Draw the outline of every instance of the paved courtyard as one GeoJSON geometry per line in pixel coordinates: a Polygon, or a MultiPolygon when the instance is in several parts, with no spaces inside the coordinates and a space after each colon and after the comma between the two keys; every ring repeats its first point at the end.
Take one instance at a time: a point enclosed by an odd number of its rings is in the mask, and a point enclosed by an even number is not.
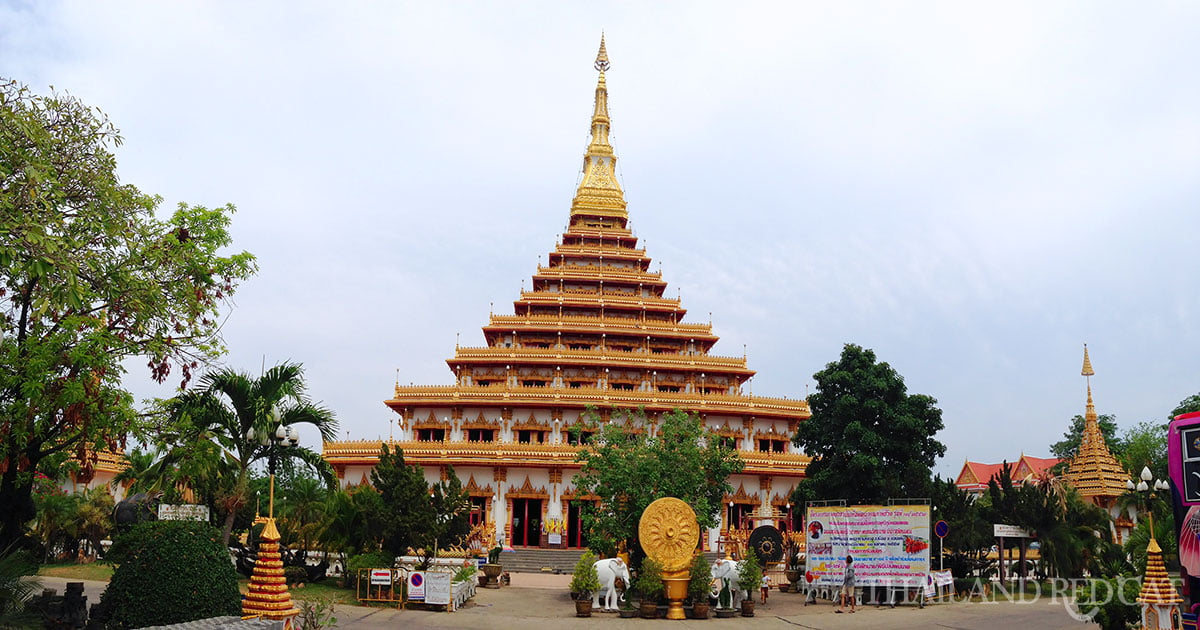
{"type": "MultiPolygon", "coordinates": [[[[890,608],[860,607],[855,614],[835,614],[828,601],[804,607],[801,595],[772,592],[766,605],[756,604],[755,618],[745,618],[672,621],[662,620],[621,619],[611,613],[596,613],[590,618],[577,618],[566,588],[569,575],[513,574],[513,585],[499,590],[483,589],[462,609],[453,613],[350,606],[337,606],[338,628],[493,628],[531,630],[638,628],[645,630],[651,622],[656,627],[717,629],[749,626],[766,629],[777,628],[823,630],[850,628],[869,630],[921,629],[990,630],[1000,627],[1015,627],[1024,630],[1085,630],[1099,626],[1076,621],[1068,615],[1061,602],[1052,603],[1047,599],[1026,603],[971,603],[933,604],[922,609],[912,606],[890,608]]],[[[84,582],[89,602],[97,602],[106,582],[84,582]]],[[[62,589],[67,579],[42,577],[46,587],[62,589]]]]}

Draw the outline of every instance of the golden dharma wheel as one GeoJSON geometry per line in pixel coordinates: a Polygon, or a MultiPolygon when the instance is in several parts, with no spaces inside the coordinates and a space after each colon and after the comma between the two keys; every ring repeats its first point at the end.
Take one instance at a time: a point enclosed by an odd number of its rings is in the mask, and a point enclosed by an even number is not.
{"type": "Polygon", "coordinates": [[[641,517],[638,530],[640,543],[647,556],[660,563],[665,571],[680,571],[689,567],[699,540],[699,526],[693,509],[685,502],[677,498],[667,497],[654,501],[646,508],[641,517]]]}

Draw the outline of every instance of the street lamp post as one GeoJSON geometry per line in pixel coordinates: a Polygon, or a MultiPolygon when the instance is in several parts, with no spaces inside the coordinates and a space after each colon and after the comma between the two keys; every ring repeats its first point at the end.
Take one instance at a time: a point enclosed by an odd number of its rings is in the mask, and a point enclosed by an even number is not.
{"type": "Polygon", "coordinates": [[[1154,479],[1150,470],[1147,465],[1140,473],[1140,481],[1135,485],[1134,480],[1127,480],[1126,489],[1131,492],[1137,491],[1147,497],[1146,508],[1149,519],[1150,539],[1154,540],[1153,510],[1152,505],[1149,501],[1155,498],[1154,492],[1165,490],[1169,488],[1168,482],[1162,480],[1154,479]]]}
{"type": "MultiPolygon", "coordinates": [[[[260,446],[266,449],[269,477],[269,505],[268,518],[273,518],[274,492],[274,482],[279,458],[285,453],[286,449],[297,446],[299,441],[299,433],[294,426],[286,426],[280,423],[274,432],[265,431],[260,434],[256,433],[252,427],[245,434],[246,440],[252,442],[257,439],[260,446]]],[[[272,412],[272,419],[278,422],[278,412],[272,412]]]]}

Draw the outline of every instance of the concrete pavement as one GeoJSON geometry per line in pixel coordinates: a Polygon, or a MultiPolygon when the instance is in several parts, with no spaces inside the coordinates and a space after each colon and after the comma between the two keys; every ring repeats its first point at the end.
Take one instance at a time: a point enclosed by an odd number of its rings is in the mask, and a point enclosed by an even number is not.
{"type": "MultiPolygon", "coordinates": [[[[1074,620],[1065,610],[1061,601],[1052,603],[1047,599],[1030,603],[948,603],[927,605],[923,610],[912,605],[891,608],[859,607],[855,614],[834,614],[835,607],[827,602],[804,606],[801,595],[773,591],[766,605],[756,603],[756,617],[746,618],[671,621],[657,620],[656,625],[666,628],[718,628],[751,625],[758,628],[829,630],[848,628],[871,630],[919,629],[991,630],[998,627],[1018,627],[1024,630],[1086,630],[1088,624],[1074,620]]],[[[614,613],[594,613],[591,618],[577,618],[566,587],[570,577],[532,574],[512,574],[513,585],[498,590],[481,589],[465,607],[453,613],[339,606],[335,613],[338,628],[519,628],[523,630],[541,630],[647,628],[647,619],[619,619],[614,613]]]]}

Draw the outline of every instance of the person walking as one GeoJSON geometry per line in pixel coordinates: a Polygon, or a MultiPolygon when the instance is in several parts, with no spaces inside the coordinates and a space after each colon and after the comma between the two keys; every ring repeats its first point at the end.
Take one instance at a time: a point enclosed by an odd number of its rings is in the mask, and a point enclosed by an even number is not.
{"type": "Polygon", "coordinates": [[[761,603],[765,604],[768,597],[770,585],[770,579],[768,575],[764,572],[760,582],[761,603]]]}
{"type": "Polygon", "coordinates": [[[850,608],[850,613],[855,613],[856,609],[855,594],[855,576],[852,556],[847,555],[845,562],[845,566],[842,586],[840,595],[839,608],[834,612],[843,614],[845,605],[848,600],[850,608]]]}

